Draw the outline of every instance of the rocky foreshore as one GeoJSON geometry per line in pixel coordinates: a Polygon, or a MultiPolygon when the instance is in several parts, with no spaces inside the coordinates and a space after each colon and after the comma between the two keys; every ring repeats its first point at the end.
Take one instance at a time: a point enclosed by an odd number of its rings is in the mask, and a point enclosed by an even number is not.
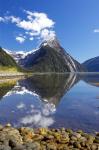
{"type": "Polygon", "coordinates": [[[14,128],[9,124],[8,124],[5,126],[0,125],[0,150],[80,150],[99,150],[99,133],[94,134],[96,135],[87,134],[80,130],[75,132],[70,129],[60,128],[62,129],[52,129],[42,128],[36,129],[25,127],[18,128],[14,128]]]}

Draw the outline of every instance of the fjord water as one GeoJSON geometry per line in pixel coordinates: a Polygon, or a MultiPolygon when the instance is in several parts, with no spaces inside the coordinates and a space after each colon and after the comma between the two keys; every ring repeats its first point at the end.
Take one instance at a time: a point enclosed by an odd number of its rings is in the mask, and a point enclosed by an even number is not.
{"type": "Polygon", "coordinates": [[[59,127],[71,128],[75,130],[79,129],[83,129],[84,131],[89,132],[99,131],[99,79],[99,75],[93,74],[85,75],[80,74],[76,74],[70,73],[72,74],[52,74],[34,75],[31,77],[25,79],[1,80],[0,81],[0,123],[2,124],[11,123],[14,127],[27,126],[36,128],[38,127],[61,128],[59,127]]]}

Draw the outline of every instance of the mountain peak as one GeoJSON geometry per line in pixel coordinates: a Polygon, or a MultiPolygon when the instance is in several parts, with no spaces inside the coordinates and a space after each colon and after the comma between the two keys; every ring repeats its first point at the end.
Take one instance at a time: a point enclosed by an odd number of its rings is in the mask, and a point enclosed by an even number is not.
{"type": "Polygon", "coordinates": [[[51,37],[46,40],[42,42],[41,47],[44,46],[48,46],[54,48],[59,48],[60,46],[59,42],[57,38],[58,37],[51,37]]]}

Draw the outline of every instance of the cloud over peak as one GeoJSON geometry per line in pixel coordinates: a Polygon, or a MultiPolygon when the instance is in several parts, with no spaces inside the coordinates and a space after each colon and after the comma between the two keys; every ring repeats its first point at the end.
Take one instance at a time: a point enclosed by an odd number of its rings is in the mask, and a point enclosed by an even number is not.
{"type": "Polygon", "coordinates": [[[25,10],[24,11],[25,15],[26,13],[26,19],[23,19],[19,17],[13,16],[14,15],[8,16],[0,17],[0,22],[6,23],[5,22],[14,24],[17,28],[21,28],[23,32],[22,33],[24,32],[24,35],[22,36],[17,35],[15,39],[20,43],[22,43],[27,39],[29,39],[31,41],[35,38],[43,40],[47,39],[49,36],[52,37],[54,36],[55,38],[55,34],[54,27],[55,23],[52,19],[48,18],[47,14],[46,13],[38,12],[33,12],[25,10]]]}

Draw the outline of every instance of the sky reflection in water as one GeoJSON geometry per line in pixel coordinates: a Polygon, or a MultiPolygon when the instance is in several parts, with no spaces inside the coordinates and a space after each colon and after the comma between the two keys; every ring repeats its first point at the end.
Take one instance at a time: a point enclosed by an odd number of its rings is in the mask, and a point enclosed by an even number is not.
{"type": "Polygon", "coordinates": [[[64,74],[61,75],[57,74],[50,74],[48,75],[36,75],[30,78],[18,80],[2,82],[0,82],[0,123],[4,124],[8,123],[8,122],[17,127],[22,126],[28,126],[37,128],[38,127],[54,127],[56,128],[63,127],[75,129],[82,129],[85,131],[90,132],[99,131],[99,89],[98,87],[99,79],[98,75],[86,75],[64,74]]]}

